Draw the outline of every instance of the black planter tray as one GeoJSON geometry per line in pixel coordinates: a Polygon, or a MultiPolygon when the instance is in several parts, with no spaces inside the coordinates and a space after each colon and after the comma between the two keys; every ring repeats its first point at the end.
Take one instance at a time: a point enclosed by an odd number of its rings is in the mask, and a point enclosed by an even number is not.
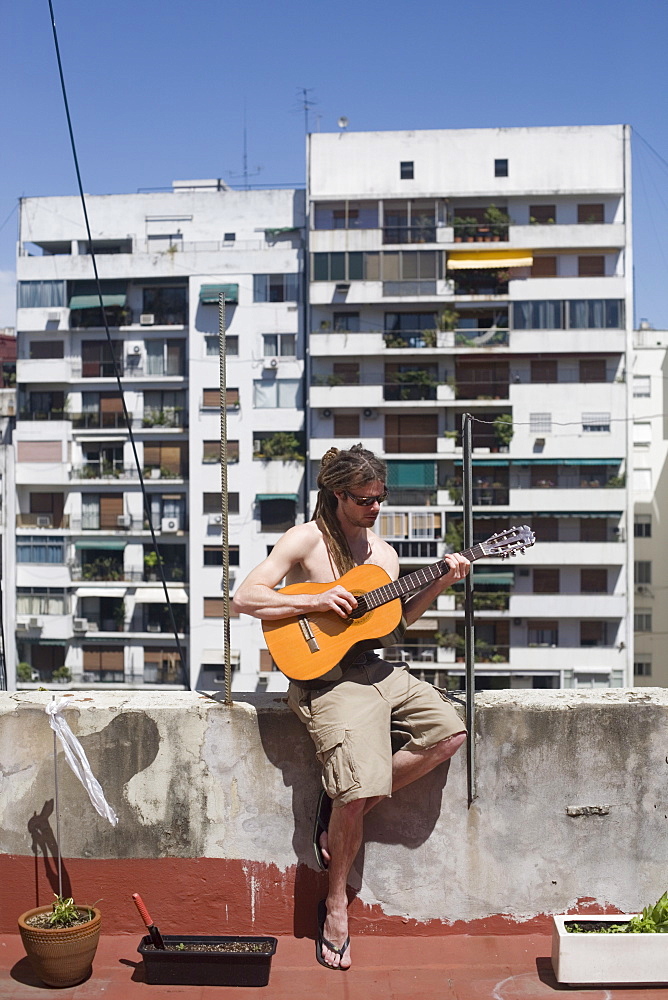
{"type": "Polygon", "coordinates": [[[153,947],[150,936],[144,935],[137,950],[143,958],[146,982],[153,985],[249,986],[254,987],[267,985],[269,979],[271,960],[276,950],[278,940],[274,937],[240,936],[162,935],[165,945],[185,944],[185,949],[176,951],[158,950],[153,947]],[[266,952],[210,952],[194,950],[188,945],[229,943],[230,942],[270,945],[270,950],[266,952]]]}

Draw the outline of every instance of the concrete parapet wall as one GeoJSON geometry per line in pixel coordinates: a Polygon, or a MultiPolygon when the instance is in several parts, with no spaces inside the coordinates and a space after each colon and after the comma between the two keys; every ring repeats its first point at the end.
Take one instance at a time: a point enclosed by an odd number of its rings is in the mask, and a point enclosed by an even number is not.
{"type": "MultiPolygon", "coordinates": [[[[664,689],[591,692],[504,691],[478,695],[476,719],[477,800],[468,808],[464,749],[445,766],[381,804],[366,818],[365,843],[351,877],[354,932],[425,933],[540,925],[547,913],[562,911],[585,899],[628,912],[656,899],[666,889],[668,844],[668,693],[664,689]]],[[[102,901],[106,932],[140,932],[129,894],[141,891],[156,921],[168,932],[311,933],[316,901],[326,893],[326,877],[316,870],[310,839],[320,775],[309,738],[281,696],[248,695],[230,707],[197,693],[75,693],[64,716],[85,747],[91,766],[120,820],[116,828],[97,815],[59,750],[58,773],[64,889],[82,902],[102,901]]],[[[0,932],[12,932],[19,912],[49,900],[56,885],[53,738],[44,709],[50,693],[0,694],[0,881],[4,895],[0,932]]]]}

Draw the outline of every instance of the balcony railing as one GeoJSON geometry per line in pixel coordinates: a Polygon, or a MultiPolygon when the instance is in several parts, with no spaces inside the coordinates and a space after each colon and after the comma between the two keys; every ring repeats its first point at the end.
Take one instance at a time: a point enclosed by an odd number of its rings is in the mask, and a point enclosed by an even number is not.
{"type": "Polygon", "coordinates": [[[142,422],[142,427],[179,428],[185,427],[187,423],[187,414],[183,409],[175,408],[176,409],[156,410],[152,409],[144,411],[142,422]]]}
{"type": "Polygon", "coordinates": [[[61,529],[68,529],[70,526],[70,516],[64,514],[56,519],[53,514],[21,513],[16,516],[16,526],[19,528],[37,528],[46,530],[61,529]]]}
{"type": "Polygon", "coordinates": [[[383,658],[393,662],[404,662],[409,661],[425,663],[436,663],[438,656],[438,646],[434,645],[403,643],[405,644],[388,647],[382,651],[383,658]]]}
{"type": "Polygon", "coordinates": [[[455,331],[455,346],[460,347],[469,347],[473,348],[503,346],[509,346],[510,329],[504,328],[491,327],[487,329],[459,329],[455,331]]]}
{"type": "MultiPolygon", "coordinates": [[[[123,412],[88,412],[86,413],[72,413],[63,418],[71,420],[73,429],[126,429],[127,426],[123,412]]],[[[137,424],[130,413],[130,418],[132,425],[137,424]]]]}
{"type": "Polygon", "coordinates": [[[428,221],[422,224],[404,225],[392,225],[386,226],[383,230],[383,243],[398,244],[423,243],[436,243],[436,226],[434,222],[428,221]]]}
{"type": "MultiPolygon", "coordinates": [[[[426,558],[437,559],[439,555],[439,542],[435,541],[390,541],[390,543],[397,553],[400,558],[426,558]]],[[[392,491],[392,498],[394,503],[394,497],[395,491],[392,491]]]]}
{"type": "MultiPolygon", "coordinates": [[[[473,595],[473,603],[474,609],[479,611],[486,610],[501,611],[509,609],[510,591],[487,592],[474,590],[473,595]]],[[[461,590],[455,590],[455,606],[456,610],[463,610],[465,607],[465,593],[461,590]]]]}
{"type": "Polygon", "coordinates": [[[384,281],[382,287],[382,294],[386,297],[419,296],[435,296],[437,293],[437,282],[433,279],[419,280],[384,281]]]}
{"type": "Polygon", "coordinates": [[[138,479],[138,475],[136,467],[132,466],[120,466],[113,464],[87,463],[80,466],[73,466],[70,471],[70,479],[97,479],[112,480],[116,479],[127,480],[133,480],[138,479]]]}

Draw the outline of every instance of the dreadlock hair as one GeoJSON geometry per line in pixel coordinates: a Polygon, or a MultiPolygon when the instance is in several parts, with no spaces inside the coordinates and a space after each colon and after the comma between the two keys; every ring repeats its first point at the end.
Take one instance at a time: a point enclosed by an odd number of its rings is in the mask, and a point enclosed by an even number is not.
{"type": "Polygon", "coordinates": [[[361,443],[342,451],[332,446],[323,456],[317,482],[319,489],[317,500],[312,520],[320,520],[325,540],[332,558],[340,574],[344,574],[355,566],[350,547],[336,515],[338,503],[335,491],[350,491],[372,480],[386,481],[387,471],[385,463],[368,450],[361,443]]]}

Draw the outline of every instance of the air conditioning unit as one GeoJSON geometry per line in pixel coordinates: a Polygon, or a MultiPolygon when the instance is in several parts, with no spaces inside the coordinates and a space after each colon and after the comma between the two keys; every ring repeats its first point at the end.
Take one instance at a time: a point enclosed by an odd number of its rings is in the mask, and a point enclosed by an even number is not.
{"type": "Polygon", "coordinates": [[[174,533],[180,530],[179,518],[175,517],[163,517],[161,520],[161,533],[174,533]]]}
{"type": "Polygon", "coordinates": [[[87,626],[87,632],[95,632],[99,631],[99,623],[92,621],[88,621],[87,626]]]}
{"type": "Polygon", "coordinates": [[[53,522],[53,518],[51,514],[45,514],[43,515],[37,515],[36,520],[36,527],[51,527],[53,522]]]}
{"type": "Polygon", "coordinates": [[[332,416],[332,411],[329,409],[323,409],[320,414],[323,419],[330,419],[332,416]]]}
{"type": "Polygon", "coordinates": [[[29,626],[27,621],[17,621],[16,626],[16,631],[20,631],[23,632],[28,630],[29,626]]]}
{"type": "Polygon", "coordinates": [[[84,632],[88,631],[88,620],[85,618],[79,618],[75,617],[73,620],[73,630],[76,632],[84,632]]]}
{"type": "Polygon", "coordinates": [[[363,416],[367,419],[376,419],[378,416],[378,411],[371,409],[363,409],[363,416]]]}
{"type": "Polygon", "coordinates": [[[137,355],[141,353],[141,347],[139,344],[135,344],[132,348],[131,354],[137,355]]]}
{"type": "Polygon", "coordinates": [[[210,514],[208,520],[209,525],[222,525],[222,514],[218,513],[219,514],[210,514]]]}
{"type": "Polygon", "coordinates": [[[34,629],[41,628],[42,624],[41,619],[37,617],[30,617],[29,622],[29,628],[34,629]]]}
{"type": "Polygon", "coordinates": [[[263,367],[267,369],[277,369],[279,364],[279,359],[276,357],[265,357],[263,367]]]}
{"type": "Polygon", "coordinates": [[[117,515],[117,527],[122,528],[130,528],[132,521],[131,516],[127,514],[117,515]]]}
{"type": "Polygon", "coordinates": [[[145,325],[147,326],[154,325],[155,321],[155,314],[140,314],[140,325],[145,325]]]}

